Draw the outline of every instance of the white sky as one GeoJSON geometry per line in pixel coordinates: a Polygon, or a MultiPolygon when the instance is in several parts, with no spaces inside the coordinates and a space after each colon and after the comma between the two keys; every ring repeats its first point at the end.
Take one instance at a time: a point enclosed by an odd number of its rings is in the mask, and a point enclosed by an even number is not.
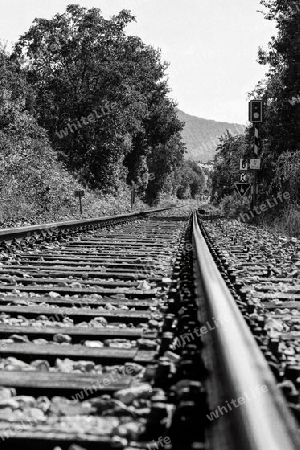
{"type": "Polygon", "coordinates": [[[145,43],[161,48],[163,59],[170,63],[168,73],[172,96],[178,103],[178,107],[189,114],[204,118],[229,122],[246,123],[248,113],[247,94],[264,75],[266,68],[256,63],[258,46],[266,47],[268,41],[275,32],[274,24],[265,20],[257,10],[261,8],[258,0],[72,0],[0,0],[1,11],[0,22],[0,39],[9,43],[14,42],[25,32],[36,17],[50,18],[58,12],[63,13],[67,4],[74,3],[87,7],[98,7],[106,18],[117,13],[122,9],[130,9],[138,21],[128,27],[128,33],[140,36],[145,43]]]}

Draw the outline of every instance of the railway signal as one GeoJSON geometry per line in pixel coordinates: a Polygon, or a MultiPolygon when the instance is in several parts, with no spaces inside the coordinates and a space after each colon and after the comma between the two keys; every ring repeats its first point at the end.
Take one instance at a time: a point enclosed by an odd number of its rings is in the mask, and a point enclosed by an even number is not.
{"type": "Polygon", "coordinates": [[[235,183],[235,187],[238,192],[242,197],[247,193],[250,188],[250,183],[235,183]]]}
{"type": "Polygon", "coordinates": [[[260,168],[261,159],[259,158],[252,158],[254,159],[250,159],[250,169],[255,170],[259,170],[260,168]]]}
{"type": "Polygon", "coordinates": [[[242,183],[246,183],[248,180],[248,174],[246,172],[242,172],[240,175],[240,182],[242,183]]]}
{"type": "Polygon", "coordinates": [[[258,191],[257,186],[257,173],[256,171],[260,169],[260,159],[258,158],[259,152],[259,123],[263,123],[263,100],[259,99],[249,101],[249,121],[254,124],[254,158],[250,160],[250,169],[254,169],[253,180],[252,205],[253,210],[256,204],[256,199],[258,191]]]}
{"type": "Polygon", "coordinates": [[[240,159],[240,170],[245,171],[249,170],[248,169],[248,160],[246,159],[240,159]]]}
{"type": "Polygon", "coordinates": [[[253,123],[262,123],[263,121],[263,101],[261,100],[251,100],[249,103],[249,121],[253,123]]]}

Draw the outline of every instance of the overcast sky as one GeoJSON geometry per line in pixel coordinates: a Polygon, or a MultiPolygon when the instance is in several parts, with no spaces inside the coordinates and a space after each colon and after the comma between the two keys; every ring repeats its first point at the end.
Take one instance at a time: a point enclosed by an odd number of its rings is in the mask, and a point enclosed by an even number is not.
{"type": "Polygon", "coordinates": [[[229,122],[246,123],[248,114],[247,94],[264,75],[266,70],[256,62],[258,46],[266,47],[270,38],[275,32],[274,24],[265,20],[257,10],[261,8],[258,0],[79,0],[75,1],[65,0],[1,0],[0,37],[2,41],[14,42],[25,32],[36,17],[51,18],[56,12],[63,12],[67,4],[76,3],[82,6],[100,8],[103,14],[107,18],[123,9],[130,9],[138,21],[128,27],[128,33],[140,36],[144,42],[162,50],[163,59],[170,63],[168,73],[172,96],[177,102],[180,109],[189,114],[204,118],[229,122]]]}

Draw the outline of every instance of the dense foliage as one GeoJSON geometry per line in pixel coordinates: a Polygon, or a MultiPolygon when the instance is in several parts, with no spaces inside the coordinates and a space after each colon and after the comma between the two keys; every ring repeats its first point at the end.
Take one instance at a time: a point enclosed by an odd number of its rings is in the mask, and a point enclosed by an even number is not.
{"type": "MultiPolygon", "coordinates": [[[[74,196],[74,189],[80,189],[79,184],[58,161],[56,152],[52,149],[45,130],[37,124],[36,119],[26,110],[25,102],[34,94],[27,85],[25,77],[18,71],[18,65],[13,62],[2,47],[0,51],[0,177],[0,222],[11,223],[11,219],[17,220],[23,218],[37,220],[49,220],[74,214],[78,209],[74,196]]],[[[88,201],[92,200],[92,195],[87,193],[88,201]]]]}
{"type": "MultiPolygon", "coordinates": [[[[267,50],[259,49],[258,60],[260,64],[268,64],[269,68],[266,79],[259,82],[254,91],[250,94],[251,98],[262,98],[264,105],[264,122],[259,125],[260,145],[262,160],[262,168],[258,173],[259,190],[261,199],[282,190],[288,190],[293,201],[298,201],[300,190],[299,166],[300,144],[300,6],[298,1],[292,0],[260,0],[263,5],[265,20],[275,20],[278,31],[277,37],[272,37],[267,50]]],[[[246,129],[246,135],[235,138],[229,135],[225,136],[219,146],[214,162],[213,185],[213,194],[217,200],[233,193],[233,183],[238,180],[239,165],[238,160],[242,155],[247,156],[253,155],[253,126],[246,129]]]]}
{"type": "Polygon", "coordinates": [[[126,9],[107,21],[97,8],[88,9],[75,5],[69,5],[64,14],[57,14],[52,20],[36,19],[28,32],[23,35],[15,47],[13,59],[20,72],[24,73],[32,94],[26,98],[26,108],[36,119],[39,125],[47,130],[52,146],[70,170],[77,174],[82,183],[89,187],[99,189],[103,192],[113,192],[134,181],[141,196],[151,202],[155,201],[165,189],[174,190],[175,173],[183,162],[184,149],[180,135],[182,123],[177,119],[175,105],[168,97],[169,90],[165,76],[166,65],[160,61],[160,52],[144,44],[139,37],[125,35],[125,28],[134,18],[126,9]]]}
{"type": "Polygon", "coordinates": [[[205,177],[203,171],[194,161],[186,160],[180,169],[179,178],[179,186],[177,189],[177,197],[180,199],[192,198],[193,199],[199,199],[199,195],[202,193],[205,186],[205,177]]]}
{"type": "Polygon", "coordinates": [[[296,99],[300,93],[300,7],[299,2],[292,0],[262,0],[261,3],[268,9],[264,16],[268,20],[275,20],[278,28],[278,35],[270,41],[268,51],[259,50],[259,62],[264,65],[269,63],[270,67],[265,84],[260,83],[253,94],[263,97],[265,105],[265,120],[261,127],[262,146],[264,153],[264,167],[261,175],[265,186],[269,186],[268,191],[275,191],[282,188],[279,180],[286,170],[285,163],[289,164],[289,155],[300,150],[300,102],[296,99]]]}
{"type": "Polygon", "coordinates": [[[233,137],[228,131],[224,136],[220,137],[220,140],[214,160],[213,171],[211,175],[211,193],[213,200],[219,202],[223,197],[234,193],[235,188],[234,183],[239,180],[239,160],[247,151],[246,137],[242,135],[234,136],[233,137]]]}

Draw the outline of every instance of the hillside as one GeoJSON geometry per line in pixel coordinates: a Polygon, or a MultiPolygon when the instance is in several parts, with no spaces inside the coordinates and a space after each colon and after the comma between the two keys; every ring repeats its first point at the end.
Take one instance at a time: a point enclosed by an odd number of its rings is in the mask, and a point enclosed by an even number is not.
{"type": "Polygon", "coordinates": [[[185,125],[182,135],[188,151],[186,157],[193,160],[198,161],[206,162],[212,159],[215,153],[215,150],[218,144],[218,137],[224,134],[227,130],[234,135],[243,133],[245,129],[245,126],[237,124],[222,122],[216,122],[218,121],[204,119],[189,115],[178,109],[178,117],[185,125]]]}

